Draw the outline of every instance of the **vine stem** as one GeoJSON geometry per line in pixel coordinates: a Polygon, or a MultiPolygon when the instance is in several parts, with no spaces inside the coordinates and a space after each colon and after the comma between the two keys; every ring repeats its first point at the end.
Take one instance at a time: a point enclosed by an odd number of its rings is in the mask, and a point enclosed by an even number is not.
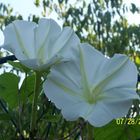
{"type": "Polygon", "coordinates": [[[30,130],[31,134],[31,138],[33,138],[35,136],[36,128],[37,114],[37,102],[40,91],[41,81],[41,73],[37,72],[34,74],[36,74],[35,79],[34,93],[33,98],[32,106],[31,119],[30,130]]]}
{"type": "Polygon", "coordinates": [[[88,123],[87,124],[87,133],[88,131],[87,135],[87,139],[89,140],[93,140],[94,138],[94,132],[92,131],[94,131],[92,126],[88,123]]]}

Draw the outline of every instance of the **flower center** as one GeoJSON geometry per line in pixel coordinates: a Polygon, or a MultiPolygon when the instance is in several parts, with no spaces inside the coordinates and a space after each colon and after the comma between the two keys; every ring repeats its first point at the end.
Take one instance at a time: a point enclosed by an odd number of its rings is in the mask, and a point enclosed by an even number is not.
{"type": "Polygon", "coordinates": [[[86,97],[87,102],[90,104],[95,104],[104,97],[102,95],[101,97],[102,90],[100,86],[93,86],[95,87],[92,86],[89,91],[91,92],[88,92],[87,96],[86,97]]]}

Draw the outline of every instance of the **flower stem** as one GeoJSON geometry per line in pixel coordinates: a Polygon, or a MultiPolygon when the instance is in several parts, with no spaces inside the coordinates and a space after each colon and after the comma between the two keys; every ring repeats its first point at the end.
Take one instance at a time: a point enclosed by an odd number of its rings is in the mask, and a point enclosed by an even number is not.
{"type": "Polygon", "coordinates": [[[38,72],[36,72],[35,81],[34,92],[32,106],[31,119],[30,130],[31,134],[31,138],[33,138],[36,132],[36,127],[37,113],[37,102],[40,91],[41,81],[41,74],[38,72]]]}
{"type": "Polygon", "coordinates": [[[94,139],[94,135],[93,128],[88,122],[87,127],[87,133],[88,131],[87,135],[87,139],[89,140],[93,140],[94,139]]]}

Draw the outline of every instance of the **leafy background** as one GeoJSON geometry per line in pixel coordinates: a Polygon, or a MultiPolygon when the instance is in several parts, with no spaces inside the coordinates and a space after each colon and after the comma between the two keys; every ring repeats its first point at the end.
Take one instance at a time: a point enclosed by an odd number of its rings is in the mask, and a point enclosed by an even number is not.
{"type": "MultiPolygon", "coordinates": [[[[93,0],[89,2],[85,0],[79,0],[75,1],[75,4],[70,4],[69,0],[36,0],[32,2],[38,8],[41,4],[43,8],[42,13],[42,17],[46,17],[54,11],[57,16],[57,20],[61,20],[64,26],[70,26],[74,29],[76,33],[80,38],[82,42],[88,42],[104,54],[111,57],[116,53],[122,53],[128,55],[132,61],[134,61],[139,71],[140,63],[140,26],[134,24],[130,25],[124,15],[125,13],[130,12],[133,14],[140,12],[140,10],[133,2],[129,8],[123,2],[123,0],[93,0]]],[[[28,140],[30,131],[29,132],[31,110],[32,102],[32,96],[34,88],[34,81],[35,79],[34,72],[28,69],[23,66],[18,62],[7,61],[8,65],[6,64],[1,64],[0,67],[1,70],[0,81],[0,140],[28,140]]],[[[130,125],[117,125],[115,119],[107,125],[101,128],[96,128],[90,125],[81,118],[77,121],[71,122],[66,121],[62,116],[60,110],[57,109],[44,94],[43,91],[39,97],[38,102],[37,121],[36,136],[35,140],[82,140],[140,140],[140,124],[130,125]]],[[[6,25],[17,19],[23,19],[23,16],[19,14],[13,14],[13,8],[8,5],[6,5],[1,2],[0,5],[0,27],[2,31],[6,25]]],[[[134,104],[128,113],[128,116],[137,114],[137,119],[139,116],[139,102],[134,100],[134,104]]],[[[29,15],[28,18],[29,21],[33,21],[37,23],[40,17],[33,15],[29,15]]],[[[2,57],[8,55],[10,53],[1,51],[0,56],[2,57]]],[[[139,86],[137,86],[137,91],[139,94],[139,86]]]]}

